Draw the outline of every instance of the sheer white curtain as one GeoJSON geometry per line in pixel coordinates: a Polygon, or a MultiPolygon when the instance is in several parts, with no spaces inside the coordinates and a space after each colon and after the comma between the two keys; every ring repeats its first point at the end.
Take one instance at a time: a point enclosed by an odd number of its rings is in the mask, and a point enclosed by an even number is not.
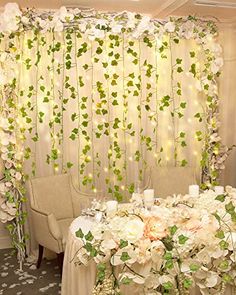
{"type": "Polygon", "coordinates": [[[202,143],[195,138],[196,131],[204,131],[204,124],[194,117],[196,113],[204,113],[205,98],[196,89],[196,81],[189,72],[192,63],[196,62],[197,69],[201,70],[201,53],[195,42],[190,40],[180,40],[179,44],[171,43],[171,50],[167,49],[160,53],[154,46],[150,47],[142,41],[120,39],[121,46],[116,47],[116,43],[108,38],[100,45],[97,41],[85,43],[86,39],[77,37],[74,32],[68,40],[66,33],[41,35],[38,41],[34,39],[32,48],[27,44],[35,37],[28,31],[18,45],[22,48],[22,66],[19,72],[19,98],[24,118],[30,117],[28,127],[32,127],[26,135],[27,140],[26,144],[31,150],[31,157],[25,164],[27,173],[34,169],[35,176],[44,176],[65,171],[69,162],[73,164],[70,170],[82,190],[98,189],[103,191],[111,182],[111,187],[122,187],[125,191],[129,184],[138,181],[140,173],[145,178],[150,168],[156,169],[160,166],[181,166],[186,159],[188,166],[195,167],[198,172],[202,143]],[[78,50],[85,47],[89,49],[78,58],[78,50]],[[60,49],[52,52],[52,47],[60,42],[60,49]],[[197,58],[191,58],[190,51],[195,51],[197,58]],[[71,62],[72,67],[68,69],[62,65],[71,62]],[[28,58],[31,66],[30,70],[26,70],[28,58]],[[111,65],[112,61],[118,62],[117,66],[111,65]],[[176,101],[170,101],[174,94],[176,101]],[[166,97],[167,105],[163,107],[166,97]],[[87,182],[87,186],[82,183],[87,182]]]}
{"type": "MultiPolygon", "coordinates": [[[[234,24],[219,24],[220,31],[219,40],[223,47],[224,65],[222,72],[222,74],[219,79],[220,106],[221,124],[220,131],[222,139],[225,144],[229,146],[236,144],[236,77],[235,73],[236,65],[236,23],[234,24]]],[[[225,169],[222,173],[221,182],[225,185],[229,185],[236,186],[236,150],[234,149],[226,162],[225,169]]]]}

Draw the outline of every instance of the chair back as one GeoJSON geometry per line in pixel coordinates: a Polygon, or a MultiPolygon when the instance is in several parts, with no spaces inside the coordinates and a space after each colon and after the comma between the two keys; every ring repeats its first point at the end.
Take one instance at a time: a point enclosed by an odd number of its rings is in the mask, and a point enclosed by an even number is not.
{"type": "Polygon", "coordinates": [[[151,183],[150,187],[154,188],[156,196],[161,197],[166,197],[175,194],[188,194],[188,186],[195,183],[199,183],[199,178],[196,177],[196,168],[190,167],[158,167],[153,169],[151,173],[151,183]]]}
{"type": "Polygon", "coordinates": [[[59,219],[69,218],[73,217],[73,207],[71,193],[70,180],[70,176],[67,174],[60,175],[56,175],[38,178],[31,179],[29,182],[29,188],[30,204],[41,210],[52,213],[57,217],[55,218],[59,219]]]}

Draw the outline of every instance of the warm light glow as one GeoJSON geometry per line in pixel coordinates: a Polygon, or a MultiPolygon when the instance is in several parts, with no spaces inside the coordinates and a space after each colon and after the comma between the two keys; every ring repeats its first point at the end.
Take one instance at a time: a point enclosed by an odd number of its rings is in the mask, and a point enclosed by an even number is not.
{"type": "Polygon", "coordinates": [[[104,172],[108,172],[108,168],[106,166],[104,169],[104,172]]]}

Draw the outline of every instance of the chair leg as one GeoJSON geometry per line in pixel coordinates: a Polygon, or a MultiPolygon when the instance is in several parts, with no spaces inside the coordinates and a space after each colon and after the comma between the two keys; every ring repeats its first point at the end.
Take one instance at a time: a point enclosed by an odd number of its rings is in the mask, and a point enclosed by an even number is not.
{"type": "Polygon", "coordinates": [[[62,253],[57,253],[58,267],[59,265],[60,272],[62,276],[63,264],[64,256],[64,252],[60,252],[62,253]]]}
{"type": "Polygon", "coordinates": [[[40,267],[42,260],[44,248],[43,246],[39,244],[38,260],[37,263],[37,269],[40,268],[40,267]]]}

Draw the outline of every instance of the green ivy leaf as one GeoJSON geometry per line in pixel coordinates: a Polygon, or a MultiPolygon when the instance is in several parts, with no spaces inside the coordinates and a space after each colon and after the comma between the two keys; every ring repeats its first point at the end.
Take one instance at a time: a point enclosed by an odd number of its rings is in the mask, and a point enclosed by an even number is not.
{"type": "Polygon", "coordinates": [[[188,289],[192,286],[193,282],[191,279],[186,278],[185,280],[184,278],[184,284],[183,282],[184,288],[188,289]]]}
{"type": "Polygon", "coordinates": [[[128,246],[128,241],[124,240],[120,240],[120,246],[119,244],[120,249],[124,248],[124,247],[128,246]]]}
{"type": "Polygon", "coordinates": [[[122,252],[122,254],[120,258],[121,261],[125,262],[131,259],[131,258],[127,252],[122,252]]]}
{"type": "Polygon", "coordinates": [[[94,237],[93,236],[91,232],[90,231],[85,235],[85,239],[88,241],[92,241],[94,237]]]}
{"type": "Polygon", "coordinates": [[[201,266],[197,264],[193,264],[195,263],[191,264],[190,265],[189,267],[192,272],[195,272],[199,270],[201,266]]]}
{"type": "Polygon", "coordinates": [[[185,236],[182,234],[179,236],[178,235],[179,244],[184,245],[189,238],[185,236]]]}
{"type": "Polygon", "coordinates": [[[219,195],[214,199],[219,201],[221,202],[224,202],[226,197],[224,194],[220,194],[222,195],[219,195]]]}
{"type": "Polygon", "coordinates": [[[172,236],[176,233],[177,229],[178,229],[176,225],[173,226],[169,228],[170,232],[170,233],[172,236]]]}
{"type": "Polygon", "coordinates": [[[70,169],[73,165],[73,163],[69,162],[67,162],[67,168],[70,169]]]}
{"type": "Polygon", "coordinates": [[[81,228],[75,232],[76,237],[81,238],[85,237],[84,236],[84,235],[81,228]]]}
{"type": "Polygon", "coordinates": [[[182,67],[178,67],[177,70],[178,73],[184,72],[183,71],[182,67]]]}

